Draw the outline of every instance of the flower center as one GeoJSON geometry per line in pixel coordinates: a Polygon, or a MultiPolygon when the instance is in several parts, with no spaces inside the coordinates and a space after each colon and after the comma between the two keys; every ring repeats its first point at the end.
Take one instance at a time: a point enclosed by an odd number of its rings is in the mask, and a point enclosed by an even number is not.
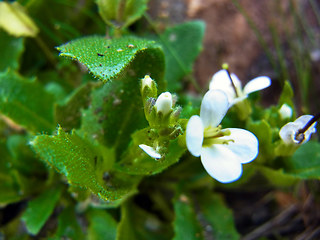
{"type": "Polygon", "coordinates": [[[219,126],[215,128],[209,127],[204,130],[204,134],[203,147],[208,147],[213,145],[214,144],[229,144],[229,142],[234,142],[234,140],[230,139],[221,139],[221,137],[227,136],[231,135],[231,134],[230,130],[222,130],[222,128],[220,124],[219,126]]]}

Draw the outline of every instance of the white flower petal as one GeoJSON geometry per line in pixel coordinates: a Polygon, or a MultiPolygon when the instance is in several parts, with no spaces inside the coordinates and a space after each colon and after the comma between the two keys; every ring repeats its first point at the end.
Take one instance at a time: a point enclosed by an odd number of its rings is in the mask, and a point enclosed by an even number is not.
{"type": "Polygon", "coordinates": [[[161,157],[161,155],[153,148],[144,144],[140,144],[139,147],[147,154],[151,157],[156,159],[160,159],[161,157]]]}
{"type": "Polygon", "coordinates": [[[279,134],[280,137],[285,143],[290,144],[294,143],[298,143],[299,142],[294,140],[295,135],[299,128],[295,123],[291,122],[289,122],[280,129],[279,134]]]}
{"type": "MultiPolygon", "coordinates": [[[[211,82],[210,80],[209,89],[212,90],[221,90],[225,92],[227,94],[229,102],[232,102],[236,97],[236,93],[231,81],[228,75],[226,70],[221,70],[219,71],[213,75],[211,82]]],[[[238,90],[242,91],[241,83],[240,81],[235,74],[231,74],[231,77],[235,86],[238,90]]]]}
{"type": "Polygon", "coordinates": [[[304,140],[301,142],[295,139],[297,132],[301,129],[306,126],[306,124],[314,117],[311,115],[302,115],[293,122],[290,122],[285,125],[280,129],[279,134],[281,139],[288,144],[299,144],[307,142],[310,138],[312,134],[316,132],[316,122],[312,124],[304,134],[304,140]]]}
{"type": "Polygon", "coordinates": [[[204,129],[201,118],[199,116],[195,115],[189,119],[186,129],[186,141],[187,147],[189,151],[193,156],[198,157],[200,156],[204,135],[204,129]]]}
{"type": "Polygon", "coordinates": [[[210,126],[213,127],[217,127],[220,123],[227,112],[229,107],[229,104],[228,99],[226,95],[223,91],[217,90],[209,90],[204,96],[201,104],[200,115],[204,128],[206,128],[210,126]]]}
{"type": "Polygon", "coordinates": [[[262,77],[258,77],[254,79],[253,79],[246,84],[243,90],[244,94],[247,95],[250,93],[260,90],[261,90],[270,86],[271,84],[271,80],[270,78],[265,76],[260,76],[262,77]]]}
{"type": "Polygon", "coordinates": [[[248,163],[252,161],[256,158],[258,154],[259,146],[258,140],[254,134],[246,130],[237,128],[228,128],[224,130],[228,130],[232,133],[228,136],[225,136],[218,139],[220,139],[233,140],[224,146],[234,153],[240,163],[245,164],[243,163],[248,163]]]}
{"type": "Polygon", "coordinates": [[[223,183],[227,183],[235,181],[240,178],[242,172],[242,168],[241,164],[236,156],[225,145],[219,144],[215,144],[210,147],[202,148],[201,156],[201,160],[204,167],[210,176],[223,183]]]}

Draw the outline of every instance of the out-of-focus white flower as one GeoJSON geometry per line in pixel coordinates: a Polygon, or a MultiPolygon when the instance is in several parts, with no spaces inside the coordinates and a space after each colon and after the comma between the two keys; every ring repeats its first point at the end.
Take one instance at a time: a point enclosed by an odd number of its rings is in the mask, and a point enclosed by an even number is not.
{"type": "Polygon", "coordinates": [[[293,113],[292,109],[289,105],[285,104],[283,104],[279,110],[279,112],[281,119],[287,119],[291,118],[293,113]]]}
{"type": "Polygon", "coordinates": [[[139,147],[147,154],[151,157],[156,159],[160,159],[161,158],[161,154],[157,152],[154,148],[144,144],[140,144],[139,147]]]}
{"type": "Polygon", "coordinates": [[[170,92],[165,92],[160,94],[156,101],[155,106],[157,110],[157,112],[162,112],[163,115],[165,115],[169,113],[171,111],[173,104],[172,96],[170,92]]]}
{"type": "Polygon", "coordinates": [[[271,84],[271,79],[265,76],[261,76],[253,79],[246,84],[242,90],[241,82],[235,74],[231,73],[230,76],[227,70],[223,69],[213,75],[212,79],[209,86],[209,90],[220,90],[224,91],[227,95],[230,103],[232,105],[247,98],[250,93],[261,90],[270,86],[271,84]]]}
{"type": "Polygon", "coordinates": [[[293,144],[297,145],[302,144],[306,142],[310,139],[311,135],[312,134],[316,132],[316,122],[312,123],[313,124],[306,129],[304,129],[308,124],[314,117],[311,115],[302,115],[293,122],[290,122],[285,125],[280,129],[279,134],[281,139],[287,144],[293,144]]]}
{"type": "Polygon", "coordinates": [[[223,91],[217,90],[210,90],[205,95],[202,101],[200,113],[200,116],[195,115],[191,117],[187,125],[186,132],[186,141],[187,147],[191,154],[197,157],[201,156],[201,161],[208,174],[217,180],[223,183],[227,183],[235,181],[240,178],[242,171],[242,164],[250,162],[255,159],[258,153],[258,141],[255,135],[246,130],[235,128],[222,129],[219,125],[228,110],[229,106],[228,97],[223,91]]]}

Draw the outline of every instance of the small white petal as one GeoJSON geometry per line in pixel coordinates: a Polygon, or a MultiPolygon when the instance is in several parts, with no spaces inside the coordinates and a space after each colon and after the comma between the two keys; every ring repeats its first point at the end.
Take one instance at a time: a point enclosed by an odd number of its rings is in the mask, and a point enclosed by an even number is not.
{"type": "Polygon", "coordinates": [[[279,134],[280,138],[286,143],[289,144],[298,143],[298,141],[295,141],[294,138],[296,133],[299,129],[299,128],[295,123],[291,122],[289,122],[280,129],[279,134]]]}
{"type": "Polygon", "coordinates": [[[271,80],[270,78],[265,76],[260,76],[262,77],[258,77],[254,79],[253,79],[246,84],[243,90],[244,94],[247,95],[250,93],[260,90],[261,90],[270,86],[271,84],[271,80]]]}
{"type": "Polygon", "coordinates": [[[201,118],[199,116],[195,115],[189,119],[186,129],[186,141],[187,147],[189,151],[193,156],[198,157],[200,156],[201,152],[204,135],[204,129],[201,118]]]}
{"type": "Polygon", "coordinates": [[[139,147],[147,154],[151,157],[156,159],[160,159],[161,157],[161,155],[153,148],[144,144],[140,144],[139,147]]]}
{"type": "Polygon", "coordinates": [[[228,130],[232,133],[228,136],[225,136],[218,139],[222,139],[231,140],[227,145],[224,145],[237,156],[238,160],[242,164],[251,162],[252,161],[257,157],[259,148],[259,145],[257,137],[252,133],[249,131],[243,129],[235,128],[228,128],[224,130],[228,130]]]}
{"type": "Polygon", "coordinates": [[[144,87],[148,87],[151,88],[152,86],[153,81],[149,75],[145,75],[145,76],[142,80],[142,89],[144,89],[144,87]]]}
{"type": "Polygon", "coordinates": [[[226,95],[223,91],[217,90],[209,90],[204,96],[201,104],[200,115],[204,128],[210,127],[217,127],[220,123],[227,112],[229,107],[229,104],[228,99],[226,95]]]}
{"type": "Polygon", "coordinates": [[[280,117],[283,119],[287,119],[292,117],[293,112],[291,107],[287,104],[283,104],[279,110],[280,117]]]}
{"type": "MultiPolygon", "coordinates": [[[[210,80],[209,89],[212,90],[220,90],[224,91],[227,95],[229,102],[232,102],[236,97],[236,93],[231,81],[228,75],[226,70],[221,70],[219,71],[213,75],[211,82],[210,80]]],[[[234,84],[238,91],[240,90],[240,93],[242,90],[241,83],[240,81],[235,74],[231,74],[231,77],[234,84]]]]}
{"type": "Polygon", "coordinates": [[[201,161],[205,169],[210,176],[223,183],[227,183],[235,181],[240,178],[242,172],[242,168],[241,164],[235,154],[226,147],[228,145],[219,144],[215,144],[210,147],[202,148],[201,157],[201,161]]]}
{"type": "Polygon", "coordinates": [[[157,112],[162,112],[164,116],[165,115],[169,113],[169,112],[172,108],[173,103],[172,96],[170,92],[165,92],[160,94],[156,101],[155,106],[157,110],[157,112]]]}

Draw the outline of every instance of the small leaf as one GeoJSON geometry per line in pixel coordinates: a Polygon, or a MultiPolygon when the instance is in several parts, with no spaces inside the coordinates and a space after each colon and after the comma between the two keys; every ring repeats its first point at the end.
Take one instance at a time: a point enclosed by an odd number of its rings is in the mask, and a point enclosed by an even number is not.
{"type": "Polygon", "coordinates": [[[269,182],[275,186],[280,187],[288,187],[292,186],[297,183],[300,179],[300,178],[284,171],[284,169],[273,169],[268,167],[262,166],[256,166],[256,169],[260,171],[269,182]]]}
{"type": "Polygon", "coordinates": [[[22,6],[17,2],[10,3],[4,2],[0,2],[0,28],[2,28],[8,32],[8,33],[17,37],[23,36],[30,37],[34,37],[38,34],[39,30],[33,21],[25,12],[22,6]]]}
{"type": "Polygon", "coordinates": [[[302,179],[319,179],[320,177],[320,142],[310,141],[300,146],[291,158],[288,159],[286,163],[288,167],[285,171],[289,173],[302,179]]]}
{"type": "Polygon", "coordinates": [[[178,196],[178,198],[174,200],[174,205],[175,219],[173,223],[174,227],[175,235],[174,240],[186,240],[203,239],[201,226],[200,225],[195,214],[193,205],[189,197],[183,194],[182,194],[178,196]]]}
{"type": "MultiPolygon", "coordinates": [[[[147,69],[158,68],[158,72],[163,72],[163,60],[164,62],[163,54],[159,46],[152,41],[144,40],[132,37],[109,40],[101,36],[90,36],[74,40],[57,48],[60,52],[60,56],[70,57],[74,60],[77,60],[87,66],[89,70],[92,74],[105,82],[118,76],[139,54],[145,55],[145,62],[137,67],[143,67],[145,71],[142,76],[137,75],[135,71],[131,72],[131,76],[136,76],[136,78],[143,78],[145,74],[149,73],[147,69]],[[152,66],[152,64],[156,64],[156,66],[152,66]],[[151,63],[147,60],[151,60],[151,63]]],[[[150,76],[158,81],[158,77],[150,76]]]]}
{"type": "Polygon", "coordinates": [[[2,31],[0,31],[0,47],[1,51],[0,66],[0,72],[7,70],[7,68],[11,68],[11,69],[15,70],[19,68],[19,59],[24,49],[24,43],[23,38],[15,38],[2,31]]]}
{"type": "Polygon", "coordinates": [[[24,220],[26,224],[27,229],[30,233],[34,235],[38,234],[38,233],[44,225],[53,211],[55,207],[55,206],[59,199],[62,191],[62,187],[53,187],[55,188],[50,188],[45,191],[39,196],[28,203],[28,206],[25,212],[22,216],[22,220],[24,220]]]}
{"type": "Polygon", "coordinates": [[[10,70],[0,74],[0,112],[8,117],[18,124],[33,132],[39,132],[43,131],[50,132],[56,127],[53,119],[53,107],[54,99],[52,95],[48,94],[38,82],[29,80],[22,77],[10,70]]]}
{"type": "Polygon", "coordinates": [[[90,209],[88,213],[87,214],[89,223],[88,232],[88,240],[103,240],[105,239],[112,240],[116,239],[117,225],[117,223],[109,213],[103,210],[99,209],[90,209]]]}
{"type": "Polygon", "coordinates": [[[66,133],[59,127],[57,136],[42,135],[35,137],[31,143],[32,148],[38,153],[43,160],[59,172],[67,177],[69,184],[88,189],[103,200],[110,201],[126,198],[134,192],[140,178],[134,177],[124,176],[120,173],[110,172],[108,174],[108,180],[105,182],[100,174],[101,170],[97,169],[101,161],[109,161],[110,158],[103,159],[103,154],[100,148],[94,146],[87,141],[81,138],[74,132],[71,135],[66,133]]]}
{"type": "Polygon", "coordinates": [[[205,26],[204,22],[200,21],[193,21],[191,22],[184,23],[168,29],[161,35],[159,40],[163,46],[166,58],[166,71],[165,78],[168,83],[168,89],[170,92],[174,92],[182,88],[181,79],[192,71],[194,62],[196,58],[202,49],[202,43],[204,36],[205,26]]]}
{"type": "Polygon", "coordinates": [[[233,214],[231,210],[226,206],[221,196],[212,193],[208,191],[204,191],[200,194],[197,194],[197,198],[199,202],[200,210],[201,213],[206,222],[211,226],[212,231],[209,232],[209,234],[212,234],[212,239],[226,240],[241,239],[235,227],[234,223],[233,214]]]}
{"type": "Polygon", "coordinates": [[[120,0],[116,1],[112,0],[96,0],[99,10],[99,14],[108,25],[117,28],[119,27],[124,28],[129,26],[143,15],[147,8],[147,4],[148,0],[130,0],[132,1],[120,0]]]}
{"type": "Polygon", "coordinates": [[[73,207],[68,207],[63,210],[60,214],[58,218],[58,227],[57,231],[55,235],[55,239],[75,239],[79,240],[84,239],[84,235],[80,226],[77,220],[74,207],[72,206],[73,207]]]}

